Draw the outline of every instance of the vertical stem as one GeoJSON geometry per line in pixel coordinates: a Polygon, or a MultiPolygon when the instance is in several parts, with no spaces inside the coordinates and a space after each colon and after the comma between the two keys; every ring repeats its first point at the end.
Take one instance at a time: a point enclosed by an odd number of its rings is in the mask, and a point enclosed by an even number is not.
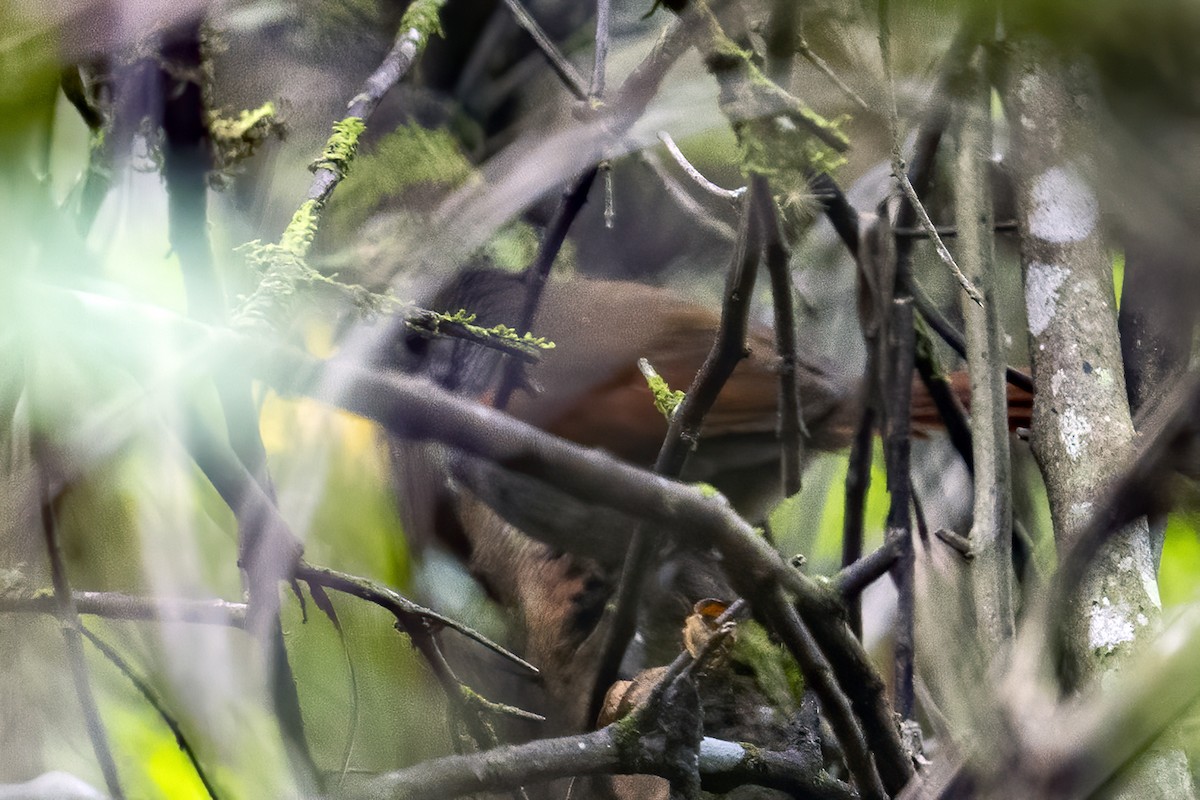
{"type": "Polygon", "coordinates": [[[896,563],[891,570],[898,593],[898,603],[895,636],[895,709],[903,718],[908,719],[913,716],[914,643],[913,636],[915,606],[913,576],[914,563],[911,530],[911,513],[912,497],[910,481],[911,418],[911,391],[914,366],[913,310],[911,297],[897,297],[893,301],[889,341],[893,364],[891,385],[888,389],[888,413],[885,442],[888,486],[891,498],[887,522],[888,536],[897,538],[899,549],[896,563]]]}
{"type": "Polygon", "coordinates": [[[1012,590],[1012,522],[1009,442],[1002,333],[994,289],[994,218],[988,172],[992,143],[990,108],[991,95],[987,75],[987,49],[979,49],[963,86],[963,114],[955,163],[955,207],[959,260],[965,273],[984,296],[984,307],[968,300],[963,301],[968,367],[971,383],[973,460],[975,464],[972,540],[972,584],[981,644],[989,654],[1014,634],[1012,590]]]}
{"type": "MultiPolygon", "coordinates": [[[[844,490],[845,500],[843,525],[842,558],[843,569],[858,561],[863,554],[865,503],[870,486],[874,439],[875,415],[873,404],[869,402],[864,405],[851,446],[844,490]]],[[[847,603],[847,623],[856,637],[862,639],[861,597],[856,594],[847,603]]]]}
{"type": "MultiPolygon", "coordinates": [[[[654,466],[655,473],[676,478],[682,471],[699,434],[703,420],[733,370],[746,353],[745,346],[750,304],[757,272],[756,265],[760,251],[759,227],[755,204],[748,202],[744,205],[734,256],[727,279],[721,321],[711,349],[673,417],[654,466]]],[[[608,686],[615,680],[626,649],[636,630],[638,604],[645,577],[653,567],[657,551],[656,542],[643,524],[635,530],[626,555],[608,632],[601,655],[591,701],[590,718],[597,716],[608,686]]]]}
{"type": "Polygon", "coordinates": [[[102,772],[109,795],[120,800],[124,795],[104,724],[93,693],[82,644],[81,627],[65,565],[52,498],[45,496],[42,505],[42,524],[51,570],[52,583],[57,606],[57,614],[62,630],[77,697],[81,705],[92,747],[102,772]]]}
{"type": "Polygon", "coordinates": [[[611,0],[596,0],[595,54],[589,94],[591,98],[603,97],[605,86],[606,64],[609,46],[610,32],[610,18],[611,0]]]}
{"type": "Polygon", "coordinates": [[[761,224],[766,264],[771,282],[777,350],[780,360],[779,373],[780,381],[779,432],[781,451],[782,488],[785,498],[794,495],[801,490],[801,468],[803,456],[803,437],[806,433],[802,417],[800,390],[797,371],[798,349],[793,290],[788,266],[789,255],[767,179],[759,174],[753,174],[750,181],[751,201],[757,205],[758,218],[761,224]]]}
{"type": "MultiPolygon", "coordinates": [[[[524,279],[527,283],[525,301],[516,328],[519,332],[526,332],[530,330],[536,317],[545,285],[554,262],[565,240],[569,228],[587,200],[588,193],[597,175],[598,167],[593,166],[587,169],[569,190],[564,193],[548,228],[533,264],[526,271],[524,279]]],[[[494,407],[501,410],[505,409],[519,383],[521,363],[513,359],[507,359],[503,369],[500,385],[497,391],[494,407]]]]}

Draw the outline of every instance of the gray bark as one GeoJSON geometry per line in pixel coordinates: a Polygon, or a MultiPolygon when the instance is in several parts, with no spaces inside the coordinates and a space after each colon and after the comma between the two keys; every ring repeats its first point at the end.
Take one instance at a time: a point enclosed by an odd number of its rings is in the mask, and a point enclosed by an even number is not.
{"type": "Polygon", "coordinates": [[[1012,637],[1014,628],[1012,593],[1012,521],[1009,441],[1005,380],[1006,359],[994,281],[994,220],[988,170],[993,145],[990,115],[990,88],[985,76],[986,54],[981,50],[971,68],[971,75],[963,96],[963,110],[955,167],[955,215],[958,232],[958,260],[965,275],[984,296],[983,308],[965,296],[963,302],[971,392],[971,425],[975,468],[973,522],[971,533],[973,593],[981,643],[989,654],[1012,637]]]}
{"type": "MultiPolygon", "coordinates": [[[[1032,446],[1045,480],[1055,534],[1060,550],[1069,546],[1099,495],[1130,458],[1134,435],[1125,388],[1110,260],[1101,234],[1099,205],[1088,181],[1088,166],[1079,156],[1090,121],[1088,92],[1068,84],[1068,66],[1047,49],[1027,44],[1018,52],[1007,90],[1007,102],[1014,132],[1018,213],[1033,372],[1037,388],[1033,416],[1032,446]]],[[[1155,634],[1161,610],[1148,527],[1144,519],[1129,526],[1097,558],[1075,601],[1066,609],[1069,641],[1068,688],[1115,670],[1138,645],[1155,634]]],[[[1148,755],[1127,773],[1122,797],[1194,797],[1184,758],[1166,749],[1148,755]]]]}

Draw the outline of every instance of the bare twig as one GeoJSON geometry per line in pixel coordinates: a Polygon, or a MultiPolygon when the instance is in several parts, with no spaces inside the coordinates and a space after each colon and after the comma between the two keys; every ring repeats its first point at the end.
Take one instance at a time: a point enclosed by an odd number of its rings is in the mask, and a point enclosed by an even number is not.
{"type": "MultiPolygon", "coordinates": [[[[744,209],[733,259],[727,279],[721,321],[710,352],[670,422],[668,432],[655,463],[654,472],[673,478],[680,474],[688,456],[698,439],[703,419],[738,362],[744,357],[750,300],[756,275],[755,263],[759,255],[759,233],[755,208],[748,203],[744,209]]],[[[601,708],[605,691],[615,678],[626,649],[636,630],[637,610],[644,578],[654,566],[655,540],[643,525],[634,532],[627,552],[593,691],[589,717],[594,718],[601,708]]]]}
{"type": "Polygon", "coordinates": [[[986,77],[988,70],[988,48],[981,48],[978,57],[972,61],[962,106],[955,166],[955,218],[960,232],[959,255],[967,274],[975,281],[989,301],[982,309],[965,302],[963,308],[969,351],[968,368],[971,379],[972,413],[971,423],[974,448],[974,504],[971,534],[972,552],[978,556],[972,571],[972,588],[980,641],[990,658],[1010,640],[1014,633],[1013,570],[1013,531],[1007,399],[1002,366],[1005,362],[1002,327],[998,308],[989,300],[995,296],[994,214],[987,170],[993,146],[990,113],[991,91],[986,77]]]}
{"type": "Polygon", "coordinates": [[[901,549],[901,540],[899,536],[889,535],[878,549],[860,558],[842,569],[830,579],[831,586],[848,602],[860,594],[868,586],[888,573],[896,561],[901,549]]]}
{"type": "Polygon", "coordinates": [[[806,687],[811,688],[817,696],[824,714],[836,736],[860,796],[868,800],[882,800],[887,797],[864,735],[848,701],[831,672],[829,663],[822,655],[810,632],[803,624],[790,604],[786,603],[776,590],[755,598],[755,605],[777,633],[803,672],[806,687]]]}
{"type": "Polygon", "coordinates": [[[812,49],[803,35],[798,35],[795,45],[796,51],[832,83],[861,110],[870,111],[870,107],[862,97],[856,92],[812,49]]]}
{"type": "Polygon", "coordinates": [[[586,100],[589,95],[588,84],[571,62],[567,59],[519,0],[504,0],[505,5],[509,8],[519,26],[530,35],[563,83],[578,100],[586,100]]]}
{"type": "MultiPolygon", "coordinates": [[[[898,238],[908,238],[920,240],[929,238],[928,231],[920,227],[894,227],[893,234],[898,238]]],[[[991,229],[997,233],[1010,233],[1019,231],[1016,220],[996,221],[991,229]]],[[[941,225],[934,228],[942,239],[959,237],[959,230],[956,226],[941,225]]]]}
{"type": "Polygon", "coordinates": [[[369,579],[302,562],[296,572],[297,579],[309,583],[315,584],[357,597],[386,609],[396,616],[411,623],[414,618],[420,618],[437,627],[444,627],[455,631],[494,652],[533,675],[539,674],[537,668],[468,626],[415,603],[389,588],[369,579]]]}
{"type": "Polygon", "coordinates": [[[793,289],[789,264],[789,254],[767,178],[755,173],[751,178],[751,201],[758,205],[758,220],[761,226],[766,265],[771,283],[777,351],[780,359],[779,372],[780,381],[779,426],[783,496],[789,497],[800,491],[803,454],[803,440],[808,434],[803,421],[797,366],[799,360],[793,289]]]}
{"type": "MultiPolygon", "coordinates": [[[[846,569],[863,558],[863,549],[866,499],[870,488],[872,463],[874,455],[874,435],[878,416],[875,405],[868,397],[868,402],[864,403],[851,444],[844,487],[844,501],[842,543],[842,568],[846,569]]],[[[847,623],[854,636],[861,638],[862,632],[861,601],[857,594],[852,594],[846,599],[847,623]]],[[[869,355],[867,360],[870,365],[873,356],[869,355]]]]}
{"type": "Polygon", "coordinates": [[[588,94],[590,98],[599,98],[603,96],[605,88],[606,67],[610,35],[610,22],[611,0],[596,0],[596,15],[595,52],[591,84],[588,94]]]}
{"type": "Polygon", "coordinates": [[[200,763],[199,759],[177,720],[150,684],[136,673],[128,662],[113,648],[93,632],[81,625],[80,631],[120,672],[124,674],[155,711],[171,731],[180,749],[188,759],[209,797],[215,800],[219,797],[215,787],[200,763]]]}
{"type": "Polygon", "coordinates": [[[911,445],[911,394],[914,352],[914,337],[911,298],[897,297],[893,301],[889,348],[892,355],[891,379],[893,384],[888,388],[885,445],[888,486],[891,499],[887,522],[888,535],[899,539],[899,553],[892,571],[898,594],[897,618],[895,628],[894,656],[895,660],[895,704],[897,712],[906,720],[913,717],[914,641],[915,608],[914,555],[912,546],[910,457],[911,445]]]}
{"type": "Polygon", "coordinates": [[[666,147],[668,152],[684,172],[699,186],[707,192],[717,197],[736,204],[746,192],[745,186],[734,190],[727,190],[710,181],[687,159],[667,131],[659,131],[658,138],[666,147]]]}
{"type": "Polygon", "coordinates": [[[704,208],[675,177],[667,172],[657,154],[649,150],[643,150],[640,154],[642,160],[662,183],[667,192],[678,205],[698,223],[724,240],[733,241],[737,234],[733,227],[704,208]]]}
{"type": "Polygon", "coordinates": [[[896,147],[893,158],[893,169],[902,190],[916,211],[919,221],[934,245],[938,255],[951,271],[968,297],[978,305],[983,306],[984,302],[982,293],[962,271],[946,246],[920,200],[907,175],[905,164],[896,147]]]}
{"type": "MultiPolygon", "coordinates": [[[[77,613],[118,620],[172,622],[222,625],[243,628],[246,608],[244,604],[218,600],[195,600],[136,596],[110,592],[75,591],[72,597],[77,613]]],[[[39,593],[29,597],[0,597],[0,613],[58,613],[57,600],[52,594],[39,593]]]]}
{"type": "Polygon", "coordinates": [[[51,569],[52,582],[57,608],[56,615],[60,622],[77,697],[81,706],[92,748],[101,769],[109,794],[118,800],[125,797],[105,728],[91,685],[81,639],[82,628],[74,601],[59,537],[57,517],[52,501],[48,495],[42,503],[41,523],[51,569]]]}
{"type": "MultiPolygon", "coordinates": [[[[587,200],[588,194],[598,172],[598,168],[594,166],[587,169],[563,195],[547,230],[534,261],[525,271],[526,293],[520,316],[517,322],[517,330],[528,331],[534,323],[546,281],[571,225],[587,200]]],[[[505,364],[498,390],[495,397],[494,406],[501,410],[505,409],[520,381],[520,364],[509,359],[505,364]]]]}
{"type": "Polygon", "coordinates": [[[967,295],[982,308],[983,296],[970,280],[963,274],[939,235],[908,175],[908,169],[903,159],[890,50],[889,0],[879,0],[879,44],[888,98],[888,115],[892,141],[892,172],[923,228],[933,242],[940,258],[950,269],[967,295]]]}

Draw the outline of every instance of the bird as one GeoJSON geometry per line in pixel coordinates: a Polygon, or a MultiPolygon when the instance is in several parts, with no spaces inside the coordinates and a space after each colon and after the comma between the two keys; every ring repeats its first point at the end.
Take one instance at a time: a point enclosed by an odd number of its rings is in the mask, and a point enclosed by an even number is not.
{"type": "MultiPolygon", "coordinates": [[[[605,605],[611,600],[628,540],[638,521],[611,509],[587,506],[539,482],[438,446],[397,441],[391,444],[402,522],[417,550],[434,545],[454,553],[498,603],[515,611],[525,656],[542,669],[542,696],[528,703],[549,716],[556,732],[579,731],[594,722],[586,718],[589,683],[605,605]]],[[[531,332],[554,343],[525,374],[505,410],[519,420],[586,447],[597,447],[635,465],[650,467],[669,428],[637,364],[644,357],[672,388],[686,389],[708,354],[720,321],[720,312],[669,289],[628,281],[572,277],[547,281],[531,332]]],[[[703,421],[699,442],[681,478],[713,484],[746,516],[761,516],[780,495],[778,424],[779,372],[774,330],[764,325],[750,326],[745,353],[703,421]]],[[[806,450],[836,451],[849,445],[864,402],[864,382],[838,371],[829,356],[801,352],[797,364],[806,450]]],[[[474,343],[405,332],[394,344],[390,362],[398,368],[426,376],[448,389],[484,403],[493,401],[504,355],[474,343]]],[[[512,325],[519,316],[529,289],[521,274],[476,267],[465,269],[428,299],[428,307],[445,312],[470,311],[479,326],[512,325]]],[[[717,569],[682,568],[666,560],[647,596],[667,620],[666,648],[677,648],[678,628],[696,600],[728,592],[717,569]]],[[[918,430],[934,427],[938,413],[923,386],[914,383],[913,422],[918,430]]],[[[1014,425],[1028,419],[1032,396],[1013,391],[1014,425]]],[[[953,390],[969,402],[966,375],[949,376],[953,390]]]]}

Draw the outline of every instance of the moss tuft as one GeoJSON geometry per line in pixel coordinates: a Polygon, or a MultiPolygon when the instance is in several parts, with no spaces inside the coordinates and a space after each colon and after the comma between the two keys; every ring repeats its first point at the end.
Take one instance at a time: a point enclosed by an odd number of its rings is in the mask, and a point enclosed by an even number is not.
{"type": "MultiPolygon", "coordinates": [[[[472,166],[462,152],[456,139],[445,129],[432,130],[413,124],[400,127],[381,138],[371,151],[357,155],[355,173],[344,181],[330,206],[335,237],[353,232],[375,212],[411,192],[433,190],[438,195],[457,187],[474,174],[472,166]]],[[[430,207],[436,203],[422,202],[421,206],[430,207]]]]}
{"type": "Polygon", "coordinates": [[[413,0],[401,19],[400,28],[401,36],[413,29],[417,30],[421,37],[425,39],[435,35],[443,37],[444,33],[440,19],[440,11],[446,0],[413,0]]]}
{"type": "Polygon", "coordinates": [[[349,174],[350,166],[356,154],[359,137],[366,127],[363,119],[359,117],[347,117],[333,124],[331,134],[321,155],[309,165],[309,169],[314,172],[323,169],[333,172],[342,178],[349,174]]]}

